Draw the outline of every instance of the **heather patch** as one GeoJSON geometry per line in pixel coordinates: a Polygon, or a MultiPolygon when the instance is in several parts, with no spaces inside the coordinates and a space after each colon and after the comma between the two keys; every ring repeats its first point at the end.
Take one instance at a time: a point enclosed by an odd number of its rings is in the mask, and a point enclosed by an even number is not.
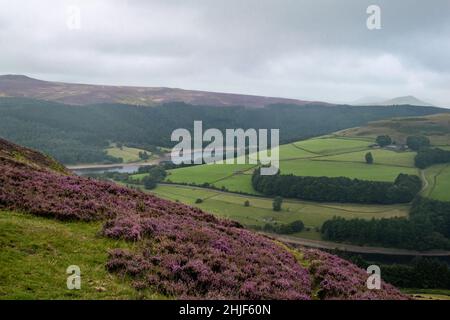
{"type": "Polygon", "coordinates": [[[158,198],[142,192],[121,187],[111,183],[35,169],[29,166],[2,162],[0,166],[0,208],[24,211],[41,216],[53,217],[60,220],[105,221],[100,234],[108,237],[137,243],[133,250],[111,249],[106,266],[109,271],[131,280],[136,290],[149,289],[174,298],[201,299],[311,299],[313,287],[319,286],[319,297],[325,299],[393,299],[404,298],[398,291],[386,284],[381,291],[369,291],[363,287],[367,278],[366,273],[353,265],[333,256],[313,250],[306,250],[302,257],[310,262],[302,266],[293,253],[270,239],[244,229],[238,223],[219,219],[196,208],[158,198]]]}
{"type": "Polygon", "coordinates": [[[65,176],[46,171],[35,170],[25,167],[0,166],[0,206],[11,209],[22,210],[38,215],[54,217],[58,219],[96,220],[106,219],[102,232],[107,237],[143,242],[136,252],[127,252],[120,250],[112,250],[107,265],[108,270],[129,276],[134,279],[134,284],[137,289],[154,288],[165,295],[188,298],[287,299],[309,299],[311,285],[307,271],[299,265],[291,254],[278,246],[268,239],[245,230],[235,223],[218,219],[195,208],[163,200],[141,192],[120,187],[114,184],[73,176],[65,176]]]}
{"type": "Polygon", "coordinates": [[[304,254],[303,259],[309,260],[309,271],[314,279],[314,286],[316,287],[317,293],[319,299],[337,299],[360,300],[389,300],[406,299],[407,297],[402,294],[396,288],[383,282],[380,290],[368,290],[366,282],[368,276],[366,272],[353,264],[336,256],[318,250],[304,249],[304,254]]]}

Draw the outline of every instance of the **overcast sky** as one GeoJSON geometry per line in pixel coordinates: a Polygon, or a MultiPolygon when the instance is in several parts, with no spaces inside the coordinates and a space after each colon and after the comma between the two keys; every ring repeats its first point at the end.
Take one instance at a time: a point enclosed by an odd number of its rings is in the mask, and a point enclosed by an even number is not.
{"type": "Polygon", "coordinates": [[[178,87],[188,89],[241,93],[335,102],[350,102],[366,96],[385,98],[407,95],[413,95],[427,101],[450,107],[450,0],[253,0],[67,0],[0,0],[0,73],[24,74],[48,80],[105,84],[178,87]],[[366,25],[367,16],[366,9],[371,3],[381,7],[381,30],[369,30],[366,25]],[[80,9],[80,28],[76,29],[76,11],[73,6],[80,9]]]}

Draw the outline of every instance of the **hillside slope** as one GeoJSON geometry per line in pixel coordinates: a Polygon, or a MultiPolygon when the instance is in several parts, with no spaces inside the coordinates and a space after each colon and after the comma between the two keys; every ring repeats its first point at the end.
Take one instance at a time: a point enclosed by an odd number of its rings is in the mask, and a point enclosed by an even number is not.
{"type": "Polygon", "coordinates": [[[260,108],[272,104],[282,104],[306,105],[311,102],[301,100],[238,94],[223,93],[189,90],[185,90],[176,88],[154,87],[108,86],[44,81],[27,77],[22,75],[0,75],[0,97],[21,97],[45,100],[75,105],[83,105],[101,103],[119,103],[135,105],[152,106],[172,102],[183,102],[191,104],[223,107],[228,106],[243,106],[260,108]]]}
{"type": "Polygon", "coordinates": [[[397,143],[406,143],[407,136],[418,135],[423,135],[428,137],[433,145],[439,145],[446,146],[450,145],[450,113],[444,113],[440,114],[436,114],[411,117],[401,117],[385,120],[371,122],[365,126],[343,130],[336,133],[338,136],[347,137],[367,137],[374,138],[379,135],[390,135],[397,143]]]}
{"type": "MultiPolygon", "coordinates": [[[[161,199],[141,192],[120,187],[114,184],[63,174],[53,169],[53,165],[45,162],[29,163],[11,158],[12,153],[26,158],[21,147],[3,143],[7,147],[0,149],[0,210],[27,212],[37,216],[52,218],[71,223],[75,221],[95,221],[104,223],[101,232],[102,237],[126,241],[134,244],[128,248],[110,248],[108,260],[104,262],[109,272],[126,276],[136,290],[151,290],[169,298],[232,299],[402,299],[406,298],[390,285],[383,284],[381,290],[368,290],[365,284],[368,274],[350,263],[331,255],[314,250],[295,251],[266,237],[245,230],[237,223],[219,219],[198,209],[161,199]]],[[[13,288],[0,287],[0,292],[7,292],[13,288]]],[[[11,242],[7,240],[0,242],[4,246],[11,242]]]]}

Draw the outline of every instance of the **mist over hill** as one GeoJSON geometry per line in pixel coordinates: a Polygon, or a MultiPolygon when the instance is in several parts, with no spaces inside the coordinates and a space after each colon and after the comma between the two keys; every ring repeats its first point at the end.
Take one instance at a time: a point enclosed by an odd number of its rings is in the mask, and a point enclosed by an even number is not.
{"type": "Polygon", "coordinates": [[[369,105],[390,106],[406,105],[425,106],[434,106],[433,104],[424,101],[415,97],[415,96],[410,95],[406,96],[397,97],[389,99],[377,97],[364,97],[350,103],[352,105],[369,105]]]}

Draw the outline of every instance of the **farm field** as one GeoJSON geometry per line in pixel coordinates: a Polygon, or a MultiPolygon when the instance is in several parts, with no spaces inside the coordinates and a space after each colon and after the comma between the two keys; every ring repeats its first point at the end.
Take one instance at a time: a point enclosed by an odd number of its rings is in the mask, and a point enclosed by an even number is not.
{"type": "Polygon", "coordinates": [[[122,158],[124,163],[137,162],[142,161],[142,160],[139,156],[140,151],[141,152],[147,152],[148,155],[151,156],[151,152],[141,149],[135,148],[131,148],[124,146],[120,148],[115,145],[113,145],[109,148],[105,149],[105,150],[109,156],[112,156],[118,158],[122,158]]]}
{"type": "Polygon", "coordinates": [[[282,174],[293,174],[299,176],[318,176],[339,177],[343,176],[351,178],[356,178],[364,180],[379,181],[387,181],[392,182],[400,173],[413,174],[418,174],[418,170],[415,168],[383,165],[360,163],[352,161],[344,161],[322,160],[315,159],[315,160],[284,161],[280,162],[280,170],[282,174]]]}
{"type": "Polygon", "coordinates": [[[338,138],[322,137],[296,142],[292,144],[297,148],[301,148],[311,153],[322,155],[331,154],[340,152],[344,152],[361,149],[367,149],[374,142],[363,139],[352,139],[338,138]]]}
{"type": "MultiPolygon", "coordinates": [[[[400,173],[413,174],[418,174],[418,170],[414,166],[415,152],[398,152],[387,150],[369,148],[373,143],[370,139],[350,138],[334,138],[330,136],[326,136],[279,146],[280,160],[280,170],[282,174],[292,174],[302,176],[314,176],[345,177],[376,181],[393,181],[400,173]],[[369,165],[365,163],[365,155],[368,151],[372,152],[375,164],[369,165]]],[[[256,164],[229,164],[221,165],[205,165],[182,168],[168,171],[167,181],[175,183],[201,185],[207,183],[217,188],[225,188],[229,191],[251,194],[256,194],[251,185],[251,175],[256,164]]],[[[140,179],[145,175],[134,175],[133,179],[140,179]]]]}
{"type": "MultiPolygon", "coordinates": [[[[216,182],[226,179],[235,175],[239,175],[246,171],[250,170],[252,168],[256,165],[244,164],[222,164],[218,165],[212,164],[210,165],[203,165],[183,168],[171,170],[168,171],[168,175],[167,179],[173,182],[180,183],[194,183],[199,184],[208,183],[216,185],[216,182]]],[[[141,176],[132,176],[138,178],[141,176]]]]}
{"type": "Polygon", "coordinates": [[[291,200],[284,200],[281,212],[274,212],[272,209],[272,199],[268,198],[248,196],[195,187],[174,185],[158,185],[158,187],[151,192],[163,198],[184,203],[195,206],[212,213],[220,217],[231,219],[239,222],[248,227],[261,227],[268,223],[277,223],[282,224],[289,223],[296,220],[301,220],[306,224],[304,225],[312,230],[302,232],[294,235],[304,238],[315,239],[320,239],[320,233],[315,229],[321,227],[323,222],[336,216],[340,216],[346,218],[361,218],[365,219],[395,217],[407,216],[409,209],[409,205],[389,205],[385,206],[377,205],[330,204],[291,200]],[[244,204],[247,199],[251,203],[247,208],[244,204]],[[202,203],[196,203],[196,199],[202,199],[202,203]]]}
{"type": "Polygon", "coordinates": [[[130,283],[111,274],[104,267],[109,248],[131,248],[131,244],[98,236],[98,231],[101,227],[101,223],[63,222],[21,213],[0,210],[0,271],[0,300],[7,299],[78,299],[142,299],[163,298],[147,291],[137,292],[130,283]],[[71,265],[78,265],[82,272],[82,290],[68,290],[66,286],[66,268],[71,265]]]}
{"type": "Polygon", "coordinates": [[[436,165],[426,169],[425,174],[427,180],[429,184],[428,188],[425,191],[424,195],[429,197],[433,199],[444,201],[450,201],[450,164],[444,164],[442,165],[436,165]]]}
{"type": "MultiPolygon", "coordinates": [[[[370,150],[373,156],[375,165],[380,164],[390,166],[398,166],[414,168],[414,159],[417,153],[413,152],[397,152],[381,149],[370,150]]],[[[365,154],[369,151],[361,151],[336,155],[329,156],[321,158],[319,160],[336,161],[343,161],[361,163],[365,163],[365,154]]]]}

